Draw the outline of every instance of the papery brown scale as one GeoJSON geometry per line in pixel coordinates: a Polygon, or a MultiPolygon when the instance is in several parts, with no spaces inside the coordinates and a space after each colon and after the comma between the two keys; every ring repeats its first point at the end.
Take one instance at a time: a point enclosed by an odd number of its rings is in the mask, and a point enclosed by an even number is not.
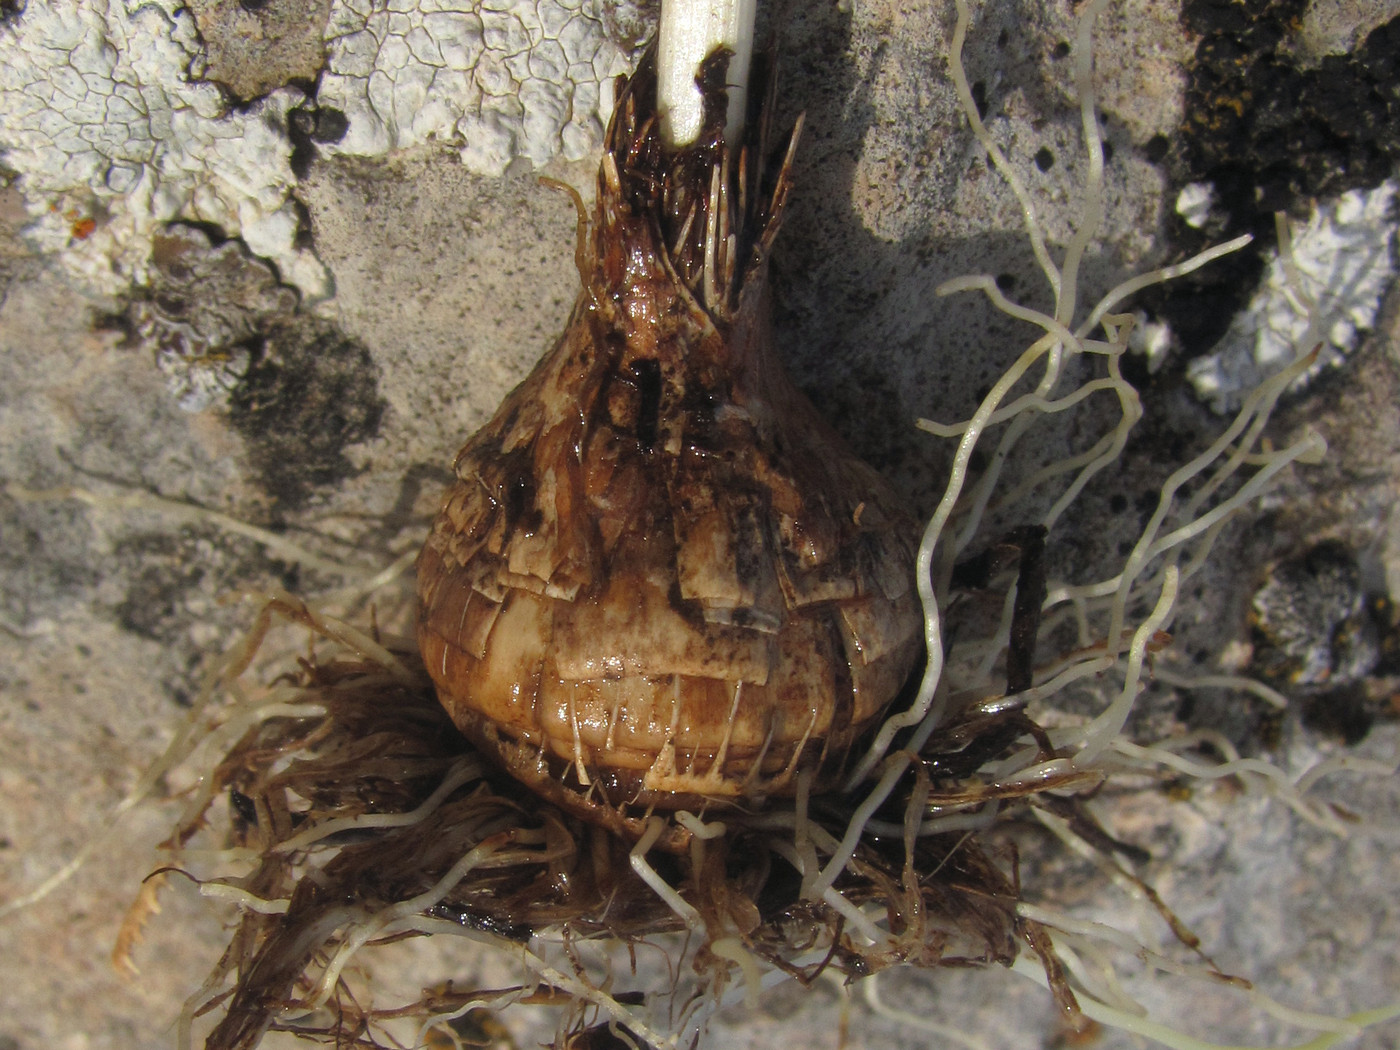
{"type": "Polygon", "coordinates": [[[774,354],[766,276],[768,254],[789,188],[791,150],[771,186],[760,186],[762,144],[752,140],[734,161],[715,126],[686,152],[664,155],[651,117],[654,79],[648,60],[620,96],[607,137],[581,294],[563,338],[456,457],[456,477],[419,562],[420,646],[442,702],[457,725],[486,753],[541,795],[613,829],[637,835],[645,808],[695,808],[793,793],[798,771],[834,772],[898,691],[920,652],[921,617],[912,582],[914,527],[881,477],[851,454],[784,373],[774,354]]]}

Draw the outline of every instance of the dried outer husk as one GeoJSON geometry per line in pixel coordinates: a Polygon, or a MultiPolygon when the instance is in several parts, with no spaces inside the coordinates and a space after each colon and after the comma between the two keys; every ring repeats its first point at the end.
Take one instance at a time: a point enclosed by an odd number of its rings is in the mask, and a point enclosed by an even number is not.
{"type": "MultiPolygon", "coordinates": [[[[564,336],[457,457],[453,485],[419,560],[420,646],[442,702],[464,734],[533,790],[606,826],[636,836],[646,808],[690,809],[792,794],[799,770],[832,772],[883,713],[921,653],[921,617],[913,586],[914,526],[879,474],[854,456],[782,371],[773,347],[766,265],[789,190],[795,131],[779,166],[764,170],[767,103],[737,155],[723,144],[723,89],[710,89],[706,131],[698,144],[672,156],[661,148],[654,112],[654,71],[650,57],[619,93],[599,173],[594,223],[580,254],[584,286],[564,336]]],[[[723,84],[722,54],[700,82],[723,84]]]]}

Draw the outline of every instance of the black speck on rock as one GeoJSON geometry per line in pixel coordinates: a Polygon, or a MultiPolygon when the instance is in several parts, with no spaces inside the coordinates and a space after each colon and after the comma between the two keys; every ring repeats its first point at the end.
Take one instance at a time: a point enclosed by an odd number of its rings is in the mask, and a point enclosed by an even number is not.
{"type": "Polygon", "coordinates": [[[1165,134],[1158,134],[1151,137],[1142,147],[1143,156],[1152,164],[1160,164],[1168,157],[1171,147],[1171,140],[1165,134]]]}
{"type": "Polygon", "coordinates": [[[230,398],[230,421],[243,438],[254,467],[278,510],[287,511],[303,507],[317,488],[333,485],[357,472],[343,453],[347,446],[376,436],[386,406],[377,389],[377,371],[367,349],[324,321],[306,315],[269,329],[258,356],[230,398]]]}
{"type": "Polygon", "coordinates": [[[985,81],[979,80],[971,84],[970,91],[979,117],[985,119],[987,111],[987,91],[985,81]]]}
{"type": "Polygon", "coordinates": [[[289,164],[298,179],[305,179],[317,155],[316,144],[338,143],[348,131],[348,119],[343,112],[330,107],[319,107],[309,104],[291,109],[287,114],[287,132],[292,148],[289,164]]]}
{"type": "Polygon", "coordinates": [[[1305,698],[1303,706],[1303,723],[1321,733],[1338,738],[1345,744],[1353,746],[1361,742],[1369,733],[1376,719],[1363,689],[1356,685],[1348,685],[1339,689],[1305,698]]]}
{"type": "Polygon", "coordinates": [[[325,143],[335,143],[341,141],[348,130],[348,119],[342,111],[329,107],[320,107],[317,111],[315,127],[312,137],[316,142],[325,143]]]}

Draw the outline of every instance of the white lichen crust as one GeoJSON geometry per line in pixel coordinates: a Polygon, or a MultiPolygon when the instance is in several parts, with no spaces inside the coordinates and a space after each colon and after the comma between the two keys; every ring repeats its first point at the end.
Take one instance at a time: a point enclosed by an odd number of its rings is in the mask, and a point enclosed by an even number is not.
{"type": "Polygon", "coordinates": [[[579,160],[597,148],[611,105],[610,80],[631,67],[630,55],[607,35],[600,0],[341,0],[333,5],[327,31],[327,68],[318,91],[318,103],[344,111],[350,125],[344,139],[330,148],[339,153],[373,156],[435,140],[458,144],[465,167],[481,175],[500,175],[516,158],[526,158],[538,168],[556,157],[579,160]]]}
{"type": "Polygon", "coordinates": [[[1272,252],[1266,273],[1247,308],[1233,319],[1227,333],[1209,356],[1192,361],[1187,371],[1196,393],[1218,412],[1233,411],[1254,388],[1292,363],[1300,349],[1305,353],[1319,346],[1318,358],[1297,381],[1301,385],[1324,369],[1340,365],[1359,342],[1361,333],[1374,327],[1382,298],[1394,281],[1397,183],[1392,179],[1371,190],[1355,190],[1315,207],[1305,227],[1293,231],[1291,252],[1272,252]]]}
{"type": "Polygon", "coordinates": [[[241,111],[229,111],[217,86],[199,80],[204,54],[192,19],[176,0],[101,4],[72,0],[30,4],[0,34],[0,160],[16,173],[34,221],[26,231],[40,249],[57,254],[69,270],[100,292],[116,292],[145,279],[153,233],[174,218],[212,223],[243,239],[254,253],[274,261],[284,278],[309,294],[325,294],[328,279],[316,256],[294,245],[298,221],[289,193],[295,181],[289,165],[290,145],[283,132],[286,111],[304,99],[297,89],[279,89],[241,111]]]}
{"type": "MultiPolygon", "coordinates": [[[[312,298],[330,294],[330,278],[312,251],[295,243],[298,226],[286,115],[307,99],[296,87],[278,88],[240,109],[230,109],[219,86],[205,78],[208,57],[191,13],[177,0],[59,0],[30,4],[0,30],[0,163],[16,174],[33,220],[26,232],[37,249],[54,255],[90,289],[109,294],[146,281],[153,234],[172,219],[213,223],[275,265],[284,280],[312,298]]],[[[349,128],[340,143],[320,143],[320,151],[373,157],[436,140],[456,147],[469,171],[498,176],[520,157],[539,167],[559,156],[577,161],[596,149],[611,106],[610,80],[630,67],[637,40],[616,40],[600,0],[336,0],[325,28],[326,61],[317,103],[345,114],[349,128]]]]}

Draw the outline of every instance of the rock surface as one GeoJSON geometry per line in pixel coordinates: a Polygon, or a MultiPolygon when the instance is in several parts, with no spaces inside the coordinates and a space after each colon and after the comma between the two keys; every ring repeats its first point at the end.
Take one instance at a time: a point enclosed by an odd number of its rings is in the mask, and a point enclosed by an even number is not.
{"type": "MultiPolygon", "coordinates": [[[[27,893],[108,825],[112,809],[169,740],[209,658],[247,624],[248,606],[221,601],[230,593],[279,585],[312,595],[374,572],[420,545],[457,449],[560,332],[576,291],[573,205],[509,158],[500,178],[470,173],[463,153],[500,144],[416,135],[388,156],[347,156],[359,129],[313,112],[298,147],[285,114],[306,100],[304,51],[269,49],[279,74],[251,69],[235,92],[277,90],[246,107],[224,111],[216,88],[169,68],[169,112],[209,105],[212,120],[248,123],[247,137],[212,169],[182,167],[192,151],[147,122],[139,158],[127,136],[106,161],[101,139],[77,180],[48,171],[36,157],[44,106],[18,138],[7,123],[0,162],[20,175],[0,196],[0,635],[0,903],[27,893]],[[201,266],[275,260],[285,281],[329,296],[290,307],[245,270],[210,302],[187,289],[164,297],[150,242],[171,218],[220,224],[193,239],[201,266]],[[189,411],[190,368],[173,371],[131,318],[142,302],[202,333],[212,310],[236,336],[198,359],[220,394],[189,411]],[[148,153],[190,207],[127,188],[113,158],[142,169],[148,153]],[[265,140],[274,174],[237,162],[265,140]],[[228,519],[261,527],[282,546],[228,528],[228,519]],[[94,506],[54,491],[67,485],[102,497],[94,506]],[[218,234],[242,235],[252,253],[219,247],[218,234]]],[[[954,17],[950,6],[874,2],[802,5],[779,20],[784,121],[807,111],[796,196],[773,263],[781,348],[796,379],[839,430],[925,515],[939,496],[953,447],[913,429],[913,418],[963,419],[1032,337],[976,296],[936,297],[943,280],[987,272],[1011,295],[1042,308],[1050,301],[1024,237],[1019,206],[972,141],[945,73],[954,17]]],[[[1396,780],[1337,775],[1319,790],[1361,820],[1347,838],[1319,831],[1282,806],[1217,783],[1178,799],[1159,792],[1115,792],[1099,805],[1110,831],[1153,852],[1144,872],[1227,972],[1246,974],[1288,1005],[1337,1015],[1392,1000],[1400,981],[1396,780]]],[[[1325,433],[1333,451],[1322,467],[1295,469],[1245,520],[1232,525],[1177,616],[1169,665],[1186,674],[1248,669],[1250,600],[1274,563],[1327,538],[1354,552],[1366,594],[1400,596],[1400,307],[1392,288],[1371,334],[1340,369],[1284,407],[1273,432],[1280,448],[1307,425],[1325,433]]],[[[106,962],[122,913],[146,872],[172,811],[146,807],[129,814],[77,876],[46,899],[0,920],[0,1050],[122,1050],[166,1044],[175,1015],[222,948],[219,921],[178,878],[136,959],[141,976],[123,981],[106,962]]],[[[1197,41],[1168,0],[1123,0],[1102,17],[1096,43],[1100,109],[1110,150],[1104,225],[1082,274],[1087,302],[1135,271],[1174,259],[1183,109],[1197,41]]],[[[1073,24],[1066,9],[993,0],[976,16],[967,71],[992,132],[1031,191],[1057,257],[1072,236],[1084,165],[1073,84],[1073,24]]],[[[1122,560],[1166,475],[1210,440],[1222,424],[1190,396],[1179,351],[1160,372],[1135,374],[1148,413],[1121,463],[1090,489],[1050,537],[1054,574],[1089,580],[1122,560]]],[[[1049,997],[1009,974],[899,971],[879,979],[885,1004],[954,1027],[982,1047],[1050,1045],[1060,1029],[1049,997]]],[[[928,1035],[822,983],[768,992],[756,1016],[735,1008],[717,1021],[712,1045],[924,1046],[928,1035]]],[[[1143,732],[1209,727],[1295,771],[1345,746],[1325,728],[1222,689],[1162,690],[1145,707],[1143,732]]],[[[1267,1016],[1196,982],[1134,983],[1154,1012],[1216,1042],[1286,1038],[1267,1016]]],[[[1021,862],[1031,900],[1140,929],[1106,883],[1026,833],[1021,862]]],[[[139,25],[167,50],[114,61],[216,61],[210,29],[146,4],[139,25]]],[[[1374,723],[1353,753],[1393,762],[1398,744],[1393,681],[1373,677],[1362,702],[1374,723]]],[[[1042,425],[1024,475],[1097,437],[1090,418],[1042,425]]],[[[384,981],[412,993],[456,949],[419,944],[384,981]]],[[[47,15],[37,3],[0,5],[0,49],[20,47],[47,15]]],[[[593,164],[571,138],[543,170],[591,193],[593,164]]],[[[483,981],[510,979],[499,960],[473,955],[454,964],[483,981]]],[[[259,6],[206,3],[193,19],[244,18],[259,6]]],[[[593,7],[620,41],[636,11],[593,7]]],[[[549,1014],[516,1033],[519,1046],[551,1036],[549,1014]]],[[[98,34],[98,5],[82,3],[82,39],[98,34]]],[[[1393,1045],[1395,1025],[1359,1040],[1367,1049],[1393,1045]]],[[[1328,39],[1361,44],[1328,13],[1328,39]]],[[[1094,1046],[1128,1046],[1128,1037],[1107,1034],[1094,1046]]],[[[1195,310],[1220,301],[1206,284],[1195,310]]]]}

